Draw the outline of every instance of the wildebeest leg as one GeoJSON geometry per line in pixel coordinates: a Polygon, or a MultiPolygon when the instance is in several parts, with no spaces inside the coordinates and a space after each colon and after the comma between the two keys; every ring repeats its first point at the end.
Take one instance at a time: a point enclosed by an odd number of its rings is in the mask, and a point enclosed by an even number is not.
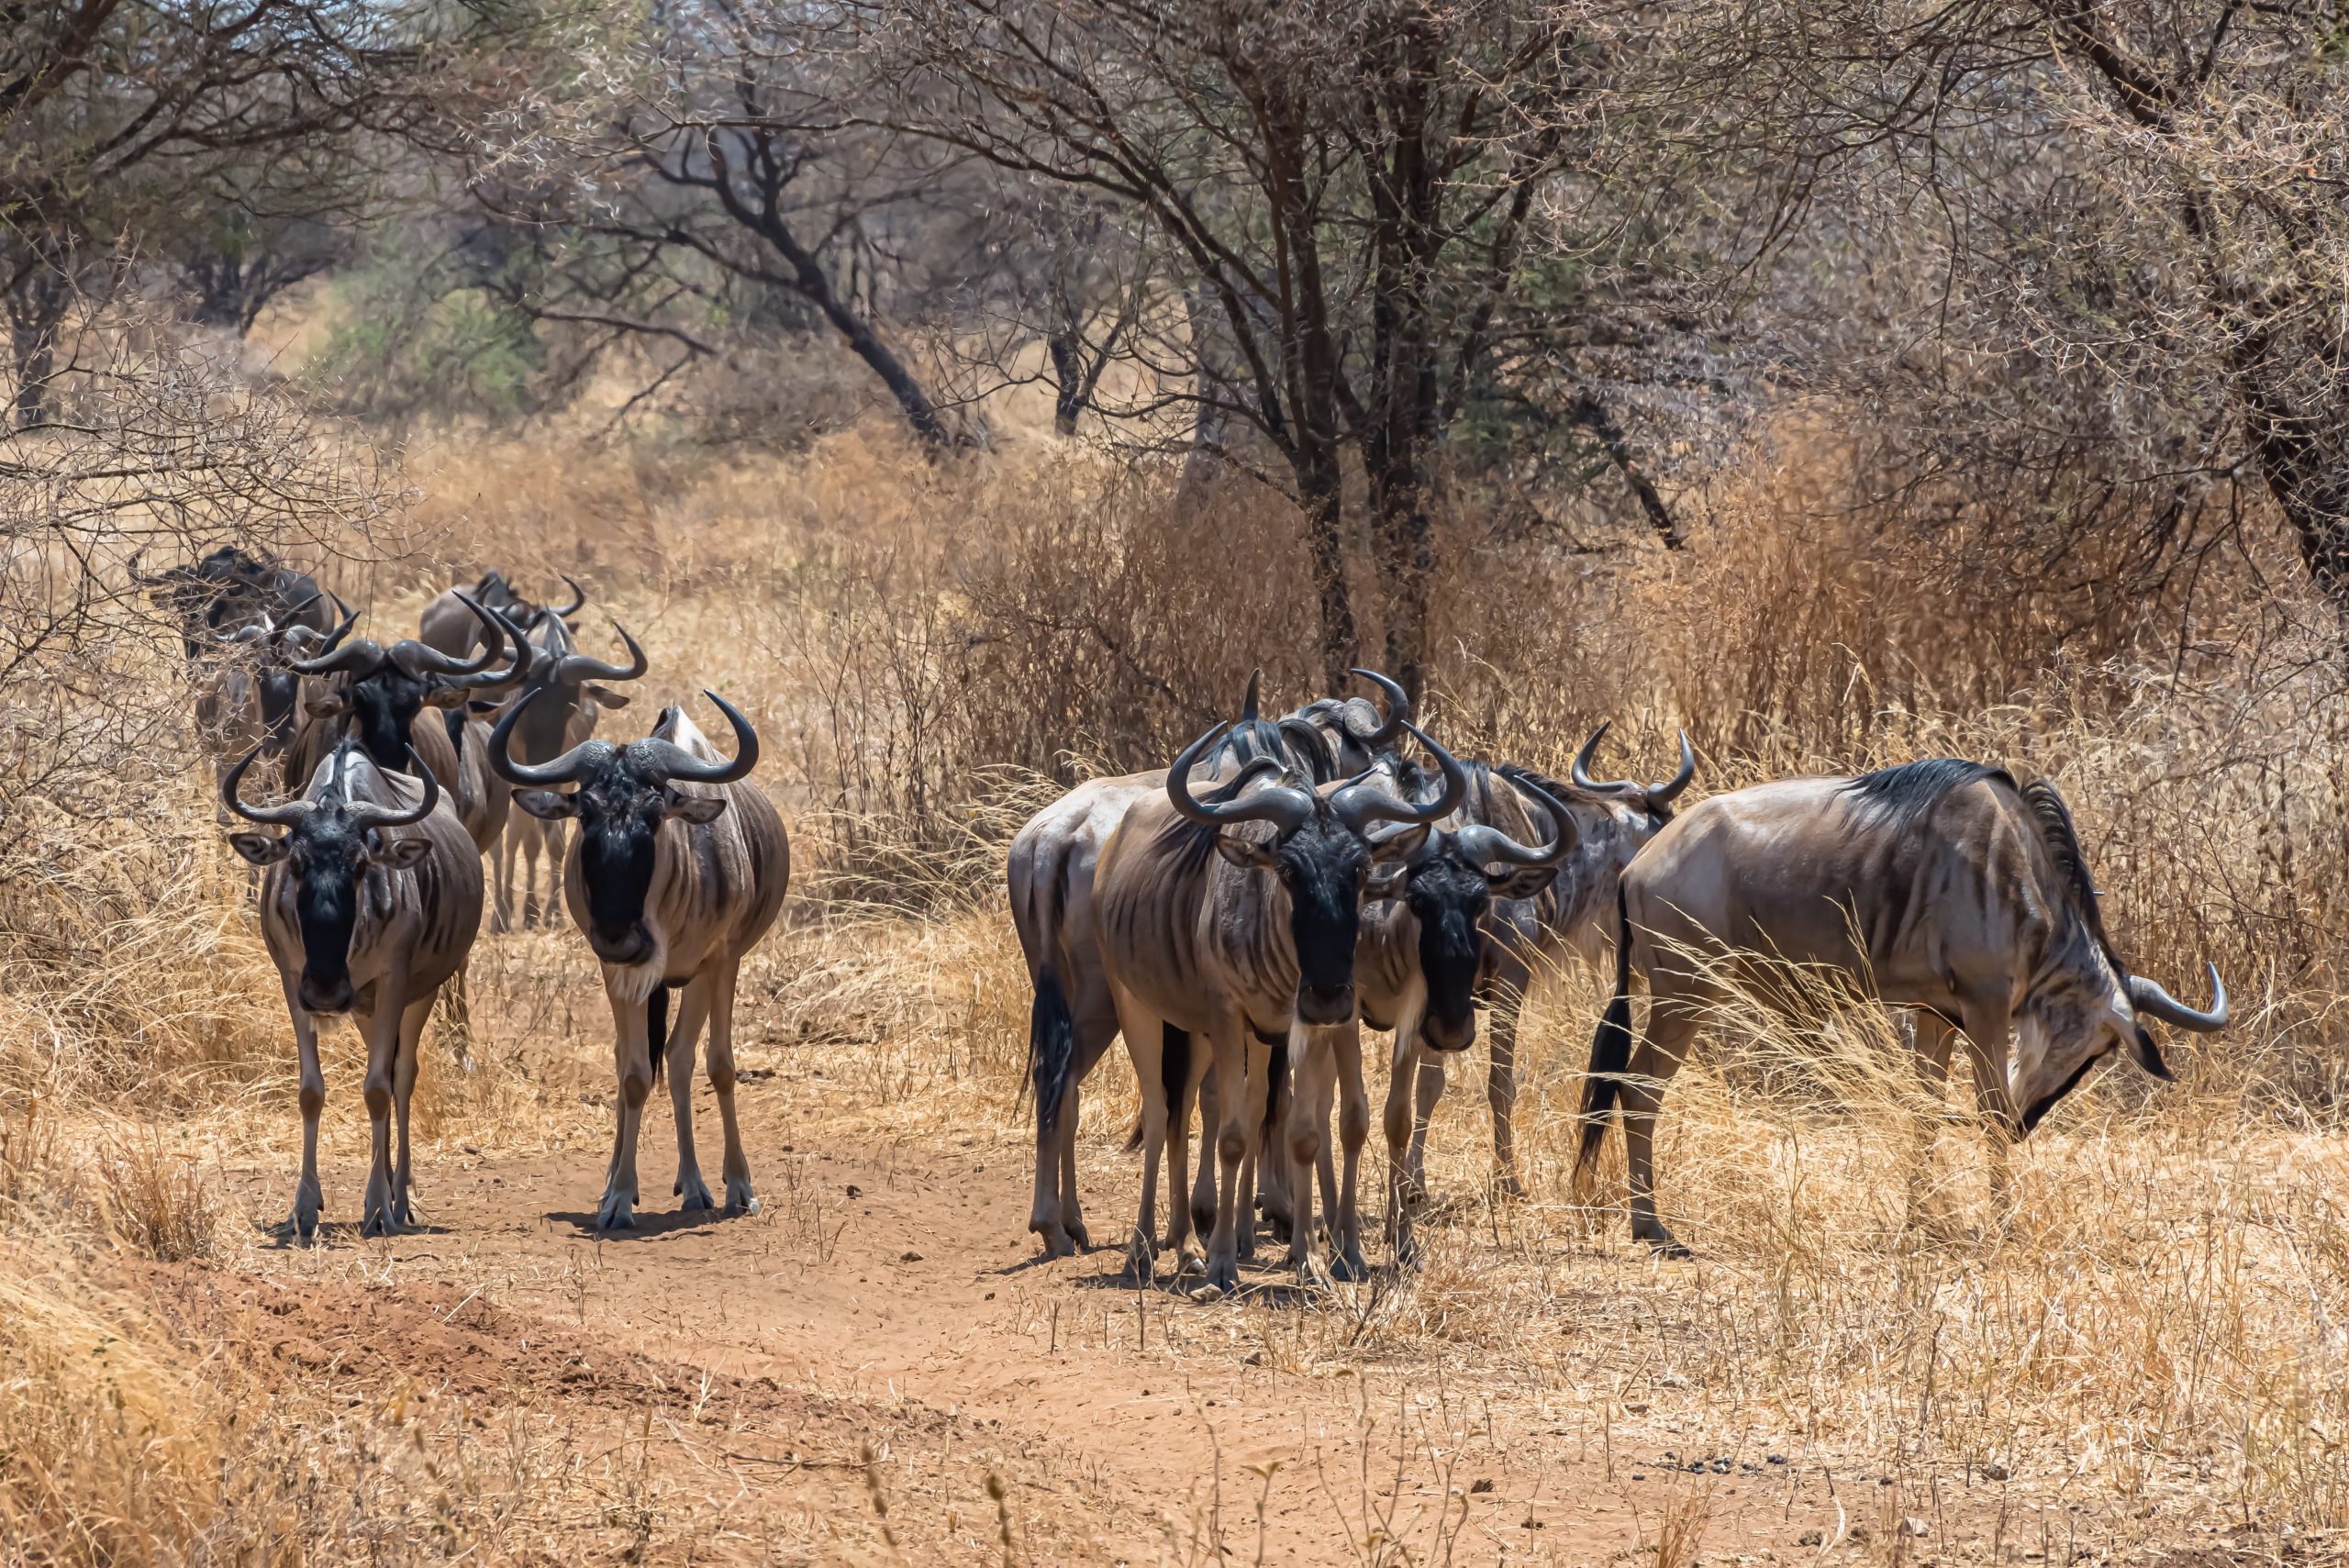
{"type": "Polygon", "coordinates": [[[393,1181],[392,1213],[396,1227],[405,1228],[416,1223],[411,1198],[411,1167],[409,1125],[412,1095],[418,1069],[421,1035],[433,1008],[436,997],[429,995],[407,1005],[401,1016],[393,1084],[396,1126],[396,1151],[393,1181]]]}
{"type": "Polygon", "coordinates": [[[650,1059],[648,1011],[646,1002],[626,1002],[607,992],[615,1027],[615,1063],[617,1082],[615,1142],[596,1222],[601,1229],[633,1228],[633,1208],[640,1196],[637,1171],[637,1145],[644,1104],[651,1088],[654,1067],[650,1059]]]}
{"type": "Polygon", "coordinates": [[[1414,1191],[1424,1200],[1428,1191],[1425,1170],[1425,1154],[1429,1127],[1446,1084],[1447,1071],[1442,1056],[1432,1052],[1420,1052],[1414,1081],[1415,1095],[1410,1144],[1408,1159],[1408,1178],[1414,1191]]]}
{"type": "MultiPolygon", "coordinates": [[[[1332,1029],[1293,1023],[1284,1049],[1287,1054],[1289,1091],[1285,1114],[1267,1148],[1264,1164],[1286,1173],[1291,1201],[1289,1240],[1285,1262],[1295,1273],[1299,1284],[1309,1287],[1326,1283],[1330,1275],[1313,1256],[1315,1174],[1328,1158],[1328,1111],[1336,1073],[1332,1029]]],[[[1331,1182],[1324,1190],[1324,1210],[1334,1240],[1338,1228],[1331,1182]]]]}
{"type": "MultiPolygon", "coordinates": [[[[1521,1196],[1524,1190],[1514,1165],[1513,1109],[1518,1092],[1514,1055],[1517,1030],[1530,970],[1514,962],[1505,964],[1494,984],[1487,1025],[1490,1057],[1487,1094],[1493,1126],[1496,1185],[1506,1196],[1521,1196]]],[[[1431,1109],[1431,1100],[1420,1107],[1423,1118],[1431,1109]]]]}
{"type": "Polygon", "coordinates": [[[681,1198],[680,1212],[702,1212],[717,1207],[698,1166],[693,1129],[693,1073],[696,1046],[702,1026],[710,1010],[710,985],[707,977],[698,977],[674,995],[675,1010],[666,1046],[666,1071],[675,1131],[678,1165],[672,1193],[681,1198]]]}
{"type": "Polygon", "coordinates": [[[1407,1154],[1412,1118],[1412,1097],[1419,1051],[1410,1018],[1400,1018],[1393,1034],[1389,1084],[1383,1109],[1383,1125],[1388,1160],[1386,1188],[1386,1234],[1399,1262],[1408,1259],[1411,1250],[1409,1213],[1419,1195],[1412,1190],[1407,1154]]]}
{"type": "Polygon", "coordinates": [[[1270,1049],[1257,1042],[1242,1018],[1233,1012],[1217,1019],[1211,1037],[1219,1091],[1219,1123],[1215,1145],[1219,1178],[1216,1221],[1208,1248],[1207,1284],[1230,1294],[1239,1285],[1240,1228],[1243,1220],[1241,1168],[1258,1135],[1264,1102],[1270,1049]]]}
{"type": "MultiPolygon", "coordinates": [[[[1078,984],[1078,995],[1064,1002],[1071,1041],[1069,1061],[1059,1102],[1047,1119],[1045,1106],[1038,1106],[1034,1181],[1029,1229],[1041,1239],[1048,1257],[1063,1256],[1089,1245],[1078,1199],[1075,1165],[1075,1133],[1081,1101],[1081,1085],[1119,1032],[1115,1003],[1098,974],[1078,984]]],[[[1047,1006],[1040,989],[1039,1007],[1047,1006]]]]}
{"type": "Polygon", "coordinates": [[[1913,1225],[1920,1220],[1926,1199],[1943,1112],[1948,1072],[1958,1030],[1936,1013],[1909,1008],[1907,1018],[1921,1079],[1932,1106],[1920,1116],[1907,1193],[1908,1223],[1913,1225]]]}
{"type": "MultiPolygon", "coordinates": [[[[490,895],[489,928],[492,933],[504,933],[510,929],[510,873],[512,855],[512,829],[509,819],[508,827],[498,833],[490,847],[488,886],[490,895]]],[[[493,782],[492,788],[507,787],[501,784],[493,782]]]]}
{"type": "Polygon", "coordinates": [[[721,1172],[725,1194],[725,1214],[731,1216],[759,1213],[760,1208],[740,1129],[735,1095],[737,1075],[732,1043],[732,1023],[739,973],[739,957],[722,961],[710,979],[707,1072],[720,1116],[723,1148],[721,1172]]]}
{"type": "Polygon", "coordinates": [[[1138,1215],[1129,1239],[1125,1276],[1130,1282],[1144,1283],[1154,1277],[1157,1240],[1155,1218],[1160,1165],[1168,1142],[1168,1108],[1163,1074],[1164,1026],[1162,1019],[1122,989],[1115,994],[1122,1033],[1142,1096],[1139,1137],[1143,1167],[1138,1215]]]}
{"type": "MultiPolygon", "coordinates": [[[[1189,1217],[1193,1231],[1203,1240],[1212,1232],[1216,1219],[1217,1162],[1213,1151],[1220,1123],[1217,1080],[1208,1042],[1194,1038],[1191,1049],[1199,1061],[1196,1096],[1201,1137],[1201,1153],[1188,1200],[1189,1217]]],[[[1182,1124],[1182,1134],[1187,1142],[1189,1124],[1187,1118],[1182,1124]]],[[[1179,1192],[1170,1195],[1170,1202],[1182,1201],[1179,1192]]]]}
{"type": "MultiPolygon", "coordinates": [[[[1339,1134],[1342,1177],[1337,1196],[1331,1240],[1332,1273],[1341,1281],[1364,1278],[1368,1271],[1362,1253],[1359,1207],[1359,1165],[1368,1129],[1368,1107],[1363,1071],[1362,1046],[1358,1022],[1350,1021],[1337,1029],[1333,1041],[1339,1104],[1339,1134]]],[[[1329,1157],[1325,1143],[1323,1178],[1326,1190],[1329,1157]]],[[[1326,1120],[1326,1107],[1319,1114],[1326,1120]]]]}
{"type": "MultiPolygon", "coordinates": [[[[1204,1253],[1199,1243],[1213,1227],[1213,1181],[1207,1182],[1208,1205],[1203,1218],[1197,1204],[1197,1188],[1190,1184],[1190,1133],[1193,1106],[1199,1101],[1202,1081],[1209,1076],[1204,1047],[1185,1033],[1183,1070],[1177,1076],[1172,1063],[1163,1063],[1163,1073],[1172,1090],[1166,1132],[1168,1230],[1167,1248],[1174,1253],[1176,1275],[1198,1273],[1204,1266],[1204,1253]]],[[[1208,1177],[1214,1162],[1207,1154],[1208,1140],[1203,1137],[1199,1175],[1208,1177]]]]}
{"type": "Polygon", "coordinates": [[[1988,1140],[1989,1178],[1994,1212],[2001,1228],[2011,1219],[2009,1146],[2013,1140],[2016,1113],[2009,1089],[2008,1069],[2011,1012],[2006,998],[2000,995],[1961,1001],[1961,1024],[1968,1044],[1976,1106],[1988,1140]]]}
{"type": "Polygon", "coordinates": [[[315,1025],[310,1016],[301,1007],[295,995],[296,981],[289,974],[285,980],[286,995],[299,1057],[299,1105],[304,1125],[302,1166],[288,1229],[294,1238],[306,1242],[314,1234],[323,1203],[317,1171],[317,1136],[325,1087],[320,1065],[315,1025]]]}
{"type": "Polygon", "coordinates": [[[362,1089],[372,1128],[370,1174],[362,1203],[362,1236],[395,1233],[398,1224],[394,1207],[394,1178],[392,1134],[395,1071],[399,1053],[405,1009],[397,1002],[405,990],[404,976],[387,975],[378,982],[380,1004],[375,1014],[352,1017],[368,1046],[368,1069],[362,1089]]]}
{"type": "Polygon", "coordinates": [[[1632,1234],[1666,1256],[1686,1257],[1688,1253],[1658,1218],[1653,1193],[1653,1142],[1654,1123],[1670,1077],[1676,1072],[1701,1021],[1694,999],[1660,993],[1650,1002],[1646,1030],[1634,1050],[1619,1090],[1629,1173],[1629,1196],[1632,1234]]]}

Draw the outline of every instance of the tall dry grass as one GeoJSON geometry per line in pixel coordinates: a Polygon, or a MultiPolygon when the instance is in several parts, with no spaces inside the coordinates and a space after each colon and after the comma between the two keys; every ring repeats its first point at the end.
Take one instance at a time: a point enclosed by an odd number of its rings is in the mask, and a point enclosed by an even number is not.
{"type": "MultiPolygon", "coordinates": [[[[1703,1262],[1664,1273],[1620,1249],[1614,1155],[1595,1195],[1570,1185],[1577,1074],[1599,998],[1588,975],[1553,976],[1536,997],[1520,1044],[1522,1204],[1492,1197],[1482,1095],[1463,1063],[1435,1128],[1424,1266],[1317,1313],[1253,1301],[1232,1310],[1276,1359],[1441,1371],[1533,1406],[1555,1400],[1656,1448],[1793,1446],[1897,1481],[1850,1522],[1884,1548],[1952,1473],[2054,1508],[2071,1485],[2130,1502],[2148,1540],[2230,1518],[2304,1531],[2349,1529],[2349,1233],[2339,1119],[2349,1062],[2337,1029],[2349,869],[2349,711],[2337,650],[2243,569],[2212,568],[2197,601],[2129,607],[1986,573],[1964,540],[1917,539],[1804,484],[1793,462],[1726,490],[1688,552],[1609,549],[1447,517],[1431,722],[1460,747],[1560,770],[1591,726],[1613,718],[1608,772],[1662,772],[1681,726],[1700,748],[1699,790],[1946,752],[2055,777],[2076,810],[2122,951],[2189,997],[2207,957],[2235,991],[2236,1027],[2173,1058],[2180,1085],[2102,1072],[2020,1154],[2013,1223],[1993,1213],[1974,1138],[1944,1129],[1917,1210],[1899,1181],[1933,1115],[1866,1008],[1797,1028],[1762,1010],[1734,1016],[1673,1085],[1660,1151],[1665,1211],[1703,1262]]],[[[984,1124],[1014,1140],[1029,996],[996,888],[1001,846],[1025,812],[1083,773],[1152,765],[1227,707],[1259,662],[1279,705],[1314,696],[1294,517],[1241,490],[1187,504],[1172,476],[1069,452],[926,462],[885,434],[856,430],[781,461],[481,440],[418,450],[413,551],[335,578],[384,628],[400,628],[454,571],[495,564],[546,594],[569,571],[646,642],[654,668],[611,732],[640,734],[658,705],[717,688],[755,715],[798,848],[793,922],[748,969],[740,1034],[746,1061],[817,1064],[833,1127],[897,1139],[984,1124]]],[[[284,1007],[195,779],[105,822],[38,817],[0,857],[0,1226],[34,1208],[19,1155],[49,1137],[41,1118],[92,1106],[284,1145],[295,1128],[284,1007]]],[[[529,1143],[595,1129],[580,1093],[608,1088],[589,963],[561,932],[484,940],[473,976],[482,1071],[433,1054],[419,1091],[419,1134],[529,1143]]],[[[1091,1195],[1135,1107],[1116,1063],[1088,1091],[1082,1124],[1091,1195]]],[[[1705,1539],[1704,1500],[1692,1488],[1650,1544],[1675,1559],[1705,1539]]],[[[355,1081],[351,1046],[329,1036],[329,1084],[355,1081]]],[[[1229,1358],[1228,1338],[1202,1335],[1186,1353],[1229,1358]]]]}

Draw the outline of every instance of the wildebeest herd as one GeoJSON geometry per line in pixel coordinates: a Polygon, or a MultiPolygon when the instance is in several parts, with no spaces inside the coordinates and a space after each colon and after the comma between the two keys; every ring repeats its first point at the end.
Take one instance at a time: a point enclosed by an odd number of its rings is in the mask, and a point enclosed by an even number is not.
{"type": "MultiPolygon", "coordinates": [[[[1628,1150],[1633,1236],[1677,1251],[1654,1204],[1652,1138],[1664,1087],[1728,986],[1786,963],[1841,974],[1914,1020],[1917,1063],[1937,1084],[1964,1039],[2001,1188],[2004,1151],[2114,1051],[2168,1078],[2148,1019],[2203,1033],[2227,1023],[2224,985],[2198,1011],[2128,968],[2107,931],[2073,817],[2054,784],[1952,759],[1750,786],[1675,809],[1697,768],[1686,734],[1673,777],[1655,784],[1591,776],[1606,727],[1588,737],[1563,781],[1515,763],[1457,758],[1418,725],[1407,692],[1376,672],[1356,670],[1384,698],[1327,696],[1267,718],[1252,677],[1237,717],[1204,732],[1161,770],[1085,783],[1034,816],[1009,846],[1010,908],[1034,989],[1028,1053],[1037,1131],[1031,1229],[1053,1256],[1087,1246],[1074,1157],[1081,1084],[1120,1035],[1141,1086],[1141,1206],[1126,1246],[1130,1277],[1154,1278],[1162,1251],[1208,1292],[1235,1290],[1263,1213],[1301,1280],[1363,1275],[1358,1166],[1370,1125],[1360,1029],[1391,1030],[1384,1214],[1394,1255],[1408,1258],[1429,1119],[1447,1073],[1487,1013],[1496,1183],[1513,1193],[1516,1021],[1535,973],[1570,957],[1614,974],[1584,1083],[1579,1166],[1588,1167],[1619,1112],[1628,1150]],[[1635,974],[1651,993],[1644,1030],[1631,1011],[1635,974]],[[1194,1110],[1203,1131],[1196,1180],[1189,1166],[1194,1110]]],[[[593,733],[650,661],[617,621],[626,663],[581,653],[572,623],[586,603],[533,604],[494,571],[432,601],[414,639],[351,639],[356,616],[304,574],[226,549],[138,583],[175,617],[198,677],[198,731],[218,758],[220,810],[267,831],[230,835],[259,876],[260,927],[281,975],[301,1062],[304,1157],[289,1231],[307,1239],[319,1219],[317,1018],[349,1013],[366,1041],[373,1156],[360,1222],[366,1234],[410,1224],[407,1119],[422,1025],[444,986],[456,1001],[478,928],[548,918],[537,889],[540,853],[601,969],[613,1018],[618,1124],[597,1225],[632,1225],[642,1106],[665,1064],[678,1137],[677,1195],[687,1210],[717,1205],[694,1156],[690,1082],[700,1033],[723,1125],[725,1211],[757,1208],[734,1106],[733,1004],[740,960],[776,922],[790,873],[785,824],[749,776],[760,750],[751,720],[712,692],[735,737],[729,760],[674,706],[642,740],[614,745],[593,733]],[[245,781],[259,758],[281,763],[282,800],[254,805],[245,781]]]]}

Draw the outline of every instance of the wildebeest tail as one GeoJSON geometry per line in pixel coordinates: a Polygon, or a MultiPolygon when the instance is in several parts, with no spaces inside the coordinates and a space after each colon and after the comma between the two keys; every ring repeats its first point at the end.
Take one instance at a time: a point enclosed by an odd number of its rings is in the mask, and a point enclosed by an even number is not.
{"type": "Polygon", "coordinates": [[[656,1091],[666,1093],[665,1062],[667,1054],[670,992],[667,986],[656,984],[647,998],[647,1035],[652,1079],[656,1091]]]}
{"type": "MultiPolygon", "coordinates": [[[[1189,1032],[1165,1022],[1162,1026],[1161,1087],[1171,1116],[1189,1081],[1192,1040],[1189,1032]]],[[[1126,1153],[1140,1151],[1143,1141],[1143,1124],[1139,1115],[1125,1145],[1126,1153]]]]}
{"type": "Polygon", "coordinates": [[[1620,1088],[1620,1076],[1629,1066],[1632,1051],[1630,938],[1626,892],[1619,880],[1617,890],[1618,918],[1615,935],[1616,972],[1614,991],[1595,1036],[1586,1074],[1581,1110],[1583,1129],[1575,1166],[1577,1175],[1588,1170],[1600,1150],[1620,1088]]]}
{"type": "Polygon", "coordinates": [[[1063,988],[1055,972],[1048,964],[1036,978],[1030,1034],[1030,1078],[1036,1100],[1039,1137],[1052,1134],[1066,1088],[1074,1053],[1074,1020],[1063,988]]]}

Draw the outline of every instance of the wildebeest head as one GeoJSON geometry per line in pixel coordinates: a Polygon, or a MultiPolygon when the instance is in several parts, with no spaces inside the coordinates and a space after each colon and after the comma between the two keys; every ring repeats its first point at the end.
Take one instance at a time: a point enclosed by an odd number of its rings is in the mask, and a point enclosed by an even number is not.
{"type": "Polygon", "coordinates": [[[423,785],[420,804],[406,810],[356,797],[369,762],[353,740],[346,740],[329,756],[329,766],[306,797],[259,808],[243,803],[238,794],[241,778],[261,750],[257,748],[240,760],[221,784],[222,800],[238,817],[286,829],[283,836],[240,831],[229,838],[238,853],[254,866],[285,865],[283,896],[290,897],[303,945],[303,968],[297,983],[297,1001],[306,1012],[327,1014],[349,1011],[356,999],[350,971],[351,948],[367,874],[412,868],[429,853],[430,840],[421,837],[388,838],[384,830],[421,821],[432,812],[440,794],[437,781],[419,761],[409,759],[423,785]]]}
{"type": "Polygon", "coordinates": [[[2165,1082],[2173,1077],[2145,1021],[2150,1018],[2198,1034],[2223,1029],[2229,1016],[2226,990],[2214,964],[2208,970],[2214,1000],[2207,1012],[2187,1006],[2149,978],[2129,973],[2104,929],[2096,893],[2068,807],[2052,783],[2040,780],[2020,792],[2064,886],[2050,913],[2054,921],[2042,953],[2019,955],[2033,971],[2016,1015],[2008,1086],[2018,1136],[2027,1135],[2103,1058],[2122,1050],[2148,1073],[2165,1082]]]}
{"type": "Polygon", "coordinates": [[[602,708],[626,708],[631,698],[603,683],[640,679],[649,670],[649,662],[641,647],[616,619],[611,625],[630,656],[625,665],[578,653],[576,642],[562,611],[546,611],[527,629],[508,617],[499,617],[527,662],[518,683],[523,693],[548,692],[552,695],[533,705],[517,730],[516,746],[525,762],[540,764],[562,751],[576,716],[589,729],[602,708]]]}
{"type": "Polygon", "coordinates": [[[281,626],[307,617],[324,629],[323,606],[317,604],[318,587],[307,575],[261,559],[235,546],[223,545],[194,562],[181,563],[151,575],[140,572],[139,552],[128,562],[128,575],[179,622],[187,656],[192,660],[202,657],[213,634],[234,631],[267,617],[281,626]]]}
{"type": "Polygon", "coordinates": [[[1334,1024],[1352,1018],[1354,1006],[1353,966],[1363,896],[1374,865],[1406,860],[1425,839],[1429,826],[1455,809],[1466,792],[1466,775],[1456,760],[1408,722],[1405,726],[1438,760],[1446,785],[1436,802],[1419,806],[1398,796],[1384,780],[1367,775],[1319,792],[1286,776],[1224,801],[1200,799],[1192,793],[1189,772],[1226,729],[1220,724],[1193,742],[1174,762],[1166,783],[1170,803],[1186,818],[1218,828],[1214,847],[1231,864],[1273,873],[1286,896],[1288,927],[1298,971],[1295,1015],[1308,1024],[1334,1024]],[[1273,829],[1268,839],[1229,831],[1242,823],[1265,823],[1273,829]],[[1373,843],[1369,829],[1381,821],[1400,824],[1406,828],[1373,843]]]}
{"type": "Polygon", "coordinates": [[[759,739],[747,718],[722,697],[705,692],[732,726],[738,748],[731,762],[697,757],[672,740],[683,717],[676,708],[665,709],[651,736],[618,746],[598,740],[587,740],[544,765],[517,762],[509,751],[514,730],[544,688],[528,690],[497,719],[487,751],[493,771],[518,788],[514,798],[523,809],[543,819],[576,817],[580,824],[578,853],[589,943],[603,962],[625,968],[649,968],[662,960],[662,937],[647,919],[647,900],[655,871],[663,824],[705,825],[714,821],[729,805],[725,794],[685,793],[678,784],[725,784],[748,776],[759,758],[759,739]],[[575,794],[554,794],[551,785],[575,784],[575,794]]]}
{"type": "MultiPolygon", "coordinates": [[[[1400,882],[1398,892],[1417,928],[1419,968],[1427,994],[1420,1037],[1434,1050],[1463,1051],[1475,1041],[1475,990],[1484,965],[1486,939],[1480,926],[1493,899],[1529,898],[1545,885],[1580,840],[1576,819],[1561,803],[1531,784],[1521,784],[1550,814],[1552,838],[1531,847],[1483,822],[1432,829],[1400,868],[1381,874],[1400,882]]],[[[1375,831],[1374,841],[1395,829],[1375,831]]]]}
{"type": "Polygon", "coordinates": [[[503,623],[466,595],[459,596],[482,622],[485,639],[477,658],[462,662],[415,639],[401,639],[387,651],[372,639],[360,639],[309,658],[288,661],[288,668],[300,675],[342,676],[340,687],[320,695],[312,704],[312,714],[324,718],[340,717],[380,768],[404,768],[412,747],[414,721],[426,706],[455,707],[477,694],[508,686],[518,679],[526,655],[518,651],[506,668],[495,668],[506,649],[503,623]]]}
{"type": "Polygon", "coordinates": [[[527,599],[497,569],[486,570],[473,591],[473,598],[514,625],[526,629],[536,627],[542,618],[551,615],[567,622],[585,606],[586,592],[575,580],[565,574],[562,580],[573,595],[570,605],[560,606],[541,605],[527,599]]]}

